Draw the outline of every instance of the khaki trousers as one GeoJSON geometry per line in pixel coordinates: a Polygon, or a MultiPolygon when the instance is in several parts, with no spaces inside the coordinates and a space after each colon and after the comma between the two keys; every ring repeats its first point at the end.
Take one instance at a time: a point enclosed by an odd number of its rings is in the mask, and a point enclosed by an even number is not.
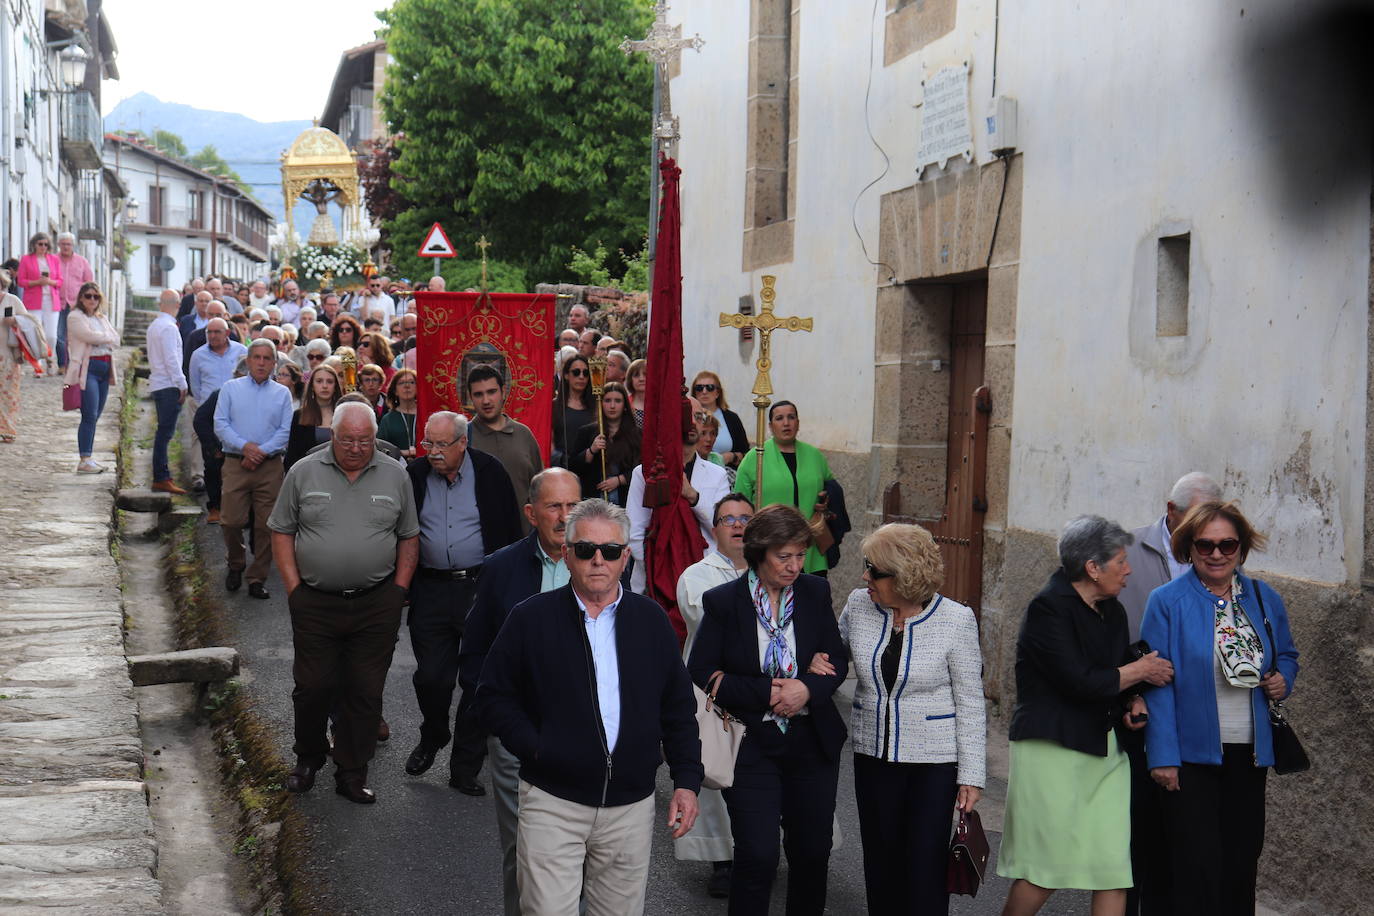
{"type": "Polygon", "coordinates": [[[274,507],[284,476],[283,464],[280,457],[267,459],[254,470],[246,470],[238,457],[226,456],[222,470],[221,527],[226,547],[228,570],[246,570],[245,577],[249,583],[265,581],[270,570],[272,557],[271,531],[266,524],[274,507]],[[248,524],[251,509],[253,519],[254,553],[252,565],[247,565],[242,536],[244,527],[248,524]]]}
{"type": "Polygon", "coordinates": [[[643,914],[655,809],[653,795],[630,805],[601,808],[587,806],[561,799],[522,780],[519,792],[517,871],[521,905],[524,916],[577,916],[580,895],[585,898],[586,916],[629,916],[643,914]]]}

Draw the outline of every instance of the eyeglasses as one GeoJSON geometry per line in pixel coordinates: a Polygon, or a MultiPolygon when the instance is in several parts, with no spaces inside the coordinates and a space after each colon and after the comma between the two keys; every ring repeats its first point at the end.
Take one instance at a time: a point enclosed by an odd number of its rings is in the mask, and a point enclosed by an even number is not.
{"type": "Polygon", "coordinates": [[[895,573],[887,572],[879,570],[865,557],[863,560],[863,566],[865,571],[869,576],[871,580],[877,580],[894,577],[895,573]]]}
{"type": "Polygon", "coordinates": [[[437,442],[426,438],[420,441],[420,445],[428,451],[444,450],[452,446],[460,440],[455,439],[445,442],[437,442]]]}
{"type": "Polygon", "coordinates": [[[49,243],[44,241],[39,242],[35,243],[35,247],[50,247],[49,243]]]}
{"type": "Polygon", "coordinates": [[[307,357],[308,361],[322,361],[326,358],[322,354],[316,353],[314,354],[309,354],[307,357]]]}
{"type": "Polygon", "coordinates": [[[1228,538],[1218,541],[1214,541],[1207,539],[1195,539],[1192,546],[1201,556],[1206,557],[1213,555],[1214,551],[1219,550],[1223,556],[1229,557],[1235,554],[1240,546],[1240,541],[1235,538],[1228,538]]]}
{"type": "Polygon", "coordinates": [[[373,439],[348,439],[338,438],[333,441],[346,450],[358,451],[372,445],[374,441],[373,439]]]}
{"type": "Polygon", "coordinates": [[[98,293],[89,292],[82,295],[82,299],[87,299],[100,300],[102,296],[98,293]]]}
{"type": "Polygon", "coordinates": [[[716,524],[735,525],[747,525],[752,518],[752,515],[726,515],[719,518],[716,524]]]}
{"type": "Polygon", "coordinates": [[[694,393],[705,392],[713,392],[717,391],[717,385],[709,383],[703,383],[701,384],[694,384],[693,389],[694,393]]]}
{"type": "Polygon", "coordinates": [[[370,348],[372,345],[370,341],[364,341],[358,344],[358,349],[370,348]]]}
{"type": "Polygon", "coordinates": [[[569,369],[567,374],[571,377],[584,377],[588,375],[588,370],[580,368],[569,369]]]}
{"type": "Polygon", "coordinates": [[[580,560],[591,560],[599,550],[607,562],[614,562],[620,558],[627,545],[615,543],[609,543],[599,544],[586,541],[580,541],[572,544],[574,555],[580,560]]]}

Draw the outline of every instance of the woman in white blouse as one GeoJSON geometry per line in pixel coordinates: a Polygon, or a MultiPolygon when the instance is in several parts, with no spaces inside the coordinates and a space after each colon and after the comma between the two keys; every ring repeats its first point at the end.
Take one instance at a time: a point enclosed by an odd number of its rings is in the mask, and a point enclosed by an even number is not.
{"type": "Polygon", "coordinates": [[[851,722],[855,784],[870,914],[947,914],[946,862],[953,809],[973,810],[985,784],[985,709],[981,679],[982,665],[976,617],[971,609],[937,593],[944,577],[941,555],[930,533],[916,525],[886,524],[863,541],[865,589],[853,590],[838,622],[856,679],[851,722]]]}

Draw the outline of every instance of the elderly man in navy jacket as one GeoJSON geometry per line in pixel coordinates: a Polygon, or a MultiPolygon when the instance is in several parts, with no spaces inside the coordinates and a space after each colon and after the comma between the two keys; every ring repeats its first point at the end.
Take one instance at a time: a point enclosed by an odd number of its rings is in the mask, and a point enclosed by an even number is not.
{"type": "Polygon", "coordinates": [[[448,717],[458,673],[459,646],[485,557],[522,537],[513,485],[501,464],[494,457],[468,447],[467,420],[460,414],[439,410],[428,418],[422,443],[427,456],[411,461],[408,467],[420,524],[420,563],[411,591],[408,624],[417,666],[413,682],[422,716],[420,740],[405,762],[406,773],[418,777],[430,768],[438,751],[452,740],[449,785],[469,795],[482,795],[486,790],[475,780],[485,756],[486,736],[474,712],[472,692],[462,693],[450,733],[448,717]]]}
{"type": "Polygon", "coordinates": [[[486,659],[478,689],[478,704],[487,727],[520,761],[517,870],[522,911],[533,916],[573,916],[583,895],[588,916],[632,914],[643,912],[651,842],[656,770],[666,757],[675,787],[666,820],[675,837],[687,833],[694,823],[703,772],[692,685],[680,658],[676,637],[663,609],[649,599],[622,590],[619,579],[626,564],[629,520],[624,510],[598,499],[584,500],[568,515],[563,552],[570,576],[569,585],[527,599],[512,610],[486,659]]]}
{"type": "MultiPolygon", "coordinates": [[[[459,682],[465,695],[475,694],[484,661],[511,609],[529,597],[566,586],[570,575],[562,554],[567,517],[581,500],[581,481],[573,472],[557,467],[544,470],[531,478],[524,514],[534,530],[526,537],[487,557],[474,601],[466,623],[459,656],[459,682]]],[[[504,911],[507,916],[522,916],[516,874],[516,852],[519,779],[519,762],[495,737],[487,741],[499,837],[502,849],[504,911]]]]}

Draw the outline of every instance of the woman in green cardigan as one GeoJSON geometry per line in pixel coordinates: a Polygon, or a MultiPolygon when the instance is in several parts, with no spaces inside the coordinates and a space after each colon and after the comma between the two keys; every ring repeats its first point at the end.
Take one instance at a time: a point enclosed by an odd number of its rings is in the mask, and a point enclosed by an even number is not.
{"type": "MultiPolygon", "coordinates": [[[[792,506],[809,518],[821,506],[819,501],[823,496],[824,481],[834,478],[823,454],[815,447],[798,440],[799,420],[796,405],[784,399],[772,405],[768,414],[771,437],[764,447],[763,458],[764,484],[760,506],[779,504],[792,506]]],[[[751,450],[740,462],[733,490],[754,499],[757,458],[751,450]]],[[[808,548],[804,571],[824,577],[829,569],[823,554],[813,545],[808,548]]]]}

